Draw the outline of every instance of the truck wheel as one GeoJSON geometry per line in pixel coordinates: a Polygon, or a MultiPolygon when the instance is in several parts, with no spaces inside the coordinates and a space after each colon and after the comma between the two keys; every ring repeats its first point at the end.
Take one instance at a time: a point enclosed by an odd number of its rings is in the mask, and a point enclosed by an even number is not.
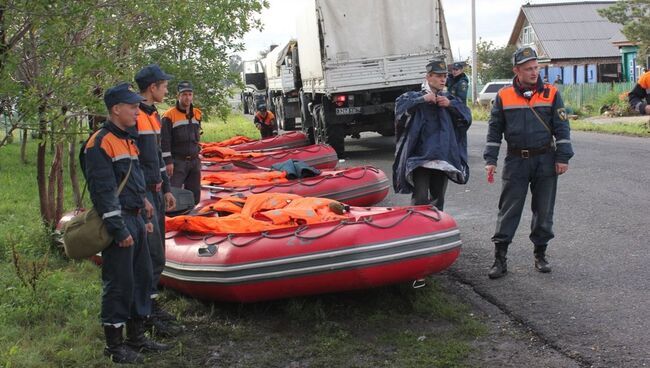
{"type": "Polygon", "coordinates": [[[277,121],[279,126],[281,130],[286,130],[285,122],[283,105],[281,103],[278,98],[276,101],[277,121]]]}
{"type": "Polygon", "coordinates": [[[323,141],[330,145],[336,152],[339,159],[344,158],[345,153],[344,144],[344,140],[345,134],[344,125],[338,124],[328,124],[325,115],[325,111],[321,105],[319,112],[319,119],[322,133],[323,137],[323,141]]]}
{"type": "Polygon", "coordinates": [[[247,98],[244,97],[240,100],[242,101],[243,109],[243,113],[246,114],[250,114],[248,101],[247,98]]]}
{"type": "Polygon", "coordinates": [[[321,144],[325,143],[325,137],[323,133],[322,122],[322,105],[318,105],[313,107],[313,128],[314,140],[315,144],[321,144]]]}

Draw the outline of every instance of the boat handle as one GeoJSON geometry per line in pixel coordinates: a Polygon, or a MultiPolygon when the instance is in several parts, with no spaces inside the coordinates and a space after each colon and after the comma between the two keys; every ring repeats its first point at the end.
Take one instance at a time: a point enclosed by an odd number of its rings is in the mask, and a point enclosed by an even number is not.
{"type": "Polygon", "coordinates": [[[426,286],[426,280],[424,279],[418,279],[413,281],[412,286],[413,289],[417,289],[422,288],[426,286]]]}
{"type": "Polygon", "coordinates": [[[210,257],[214,256],[217,252],[218,248],[215,244],[211,244],[206,247],[204,247],[198,248],[198,256],[201,257],[210,257]]]}

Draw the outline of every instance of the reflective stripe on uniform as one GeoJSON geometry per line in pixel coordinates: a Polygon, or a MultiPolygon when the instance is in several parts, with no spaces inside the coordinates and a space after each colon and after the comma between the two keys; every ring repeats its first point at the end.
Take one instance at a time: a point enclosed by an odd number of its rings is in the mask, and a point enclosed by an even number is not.
{"type": "Polygon", "coordinates": [[[106,219],[107,218],[121,215],[121,210],[114,210],[116,211],[111,211],[103,214],[102,219],[106,219]]]}
{"type": "Polygon", "coordinates": [[[162,152],[162,156],[163,158],[170,157],[172,156],[171,152],[162,152]]]}
{"type": "Polygon", "coordinates": [[[487,141],[486,146],[490,146],[499,147],[501,146],[501,143],[492,142],[488,142],[487,141]]]}
{"type": "Polygon", "coordinates": [[[561,139],[563,140],[558,140],[557,139],[556,144],[570,144],[571,142],[571,140],[567,139],[561,139]]]}

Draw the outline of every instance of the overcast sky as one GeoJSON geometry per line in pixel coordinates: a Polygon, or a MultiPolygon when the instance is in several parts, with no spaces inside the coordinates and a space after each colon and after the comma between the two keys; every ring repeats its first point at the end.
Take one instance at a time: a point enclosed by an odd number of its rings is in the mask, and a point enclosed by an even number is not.
{"type": "MultiPolygon", "coordinates": [[[[269,0],[271,8],[263,10],[262,17],[265,26],[262,32],[249,32],[244,39],[247,50],[241,54],[244,60],[255,59],[260,50],[267,48],[271,44],[279,44],[296,37],[295,20],[301,8],[300,4],[301,0],[269,0]]],[[[533,4],[567,2],[566,0],[476,0],[477,38],[493,41],[495,45],[501,46],[507,43],[521,5],[529,2],[533,4]]],[[[456,60],[465,60],[471,55],[471,0],[442,0],[453,54],[456,60]]]]}

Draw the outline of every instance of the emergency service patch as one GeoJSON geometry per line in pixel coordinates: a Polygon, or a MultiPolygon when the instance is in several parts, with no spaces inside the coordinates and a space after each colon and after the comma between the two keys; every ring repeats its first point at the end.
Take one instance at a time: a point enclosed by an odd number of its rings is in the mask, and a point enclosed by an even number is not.
{"type": "Polygon", "coordinates": [[[460,91],[466,91],[468,87],[467,83],[461,83],[459,87],[460,91]]]}
{"type": "Polygon", "coordinates": [[[558,116],[561,121],[567,121],[568,116],[566,112],[565,108],[559,108],[557,111],[558,116]]]}

